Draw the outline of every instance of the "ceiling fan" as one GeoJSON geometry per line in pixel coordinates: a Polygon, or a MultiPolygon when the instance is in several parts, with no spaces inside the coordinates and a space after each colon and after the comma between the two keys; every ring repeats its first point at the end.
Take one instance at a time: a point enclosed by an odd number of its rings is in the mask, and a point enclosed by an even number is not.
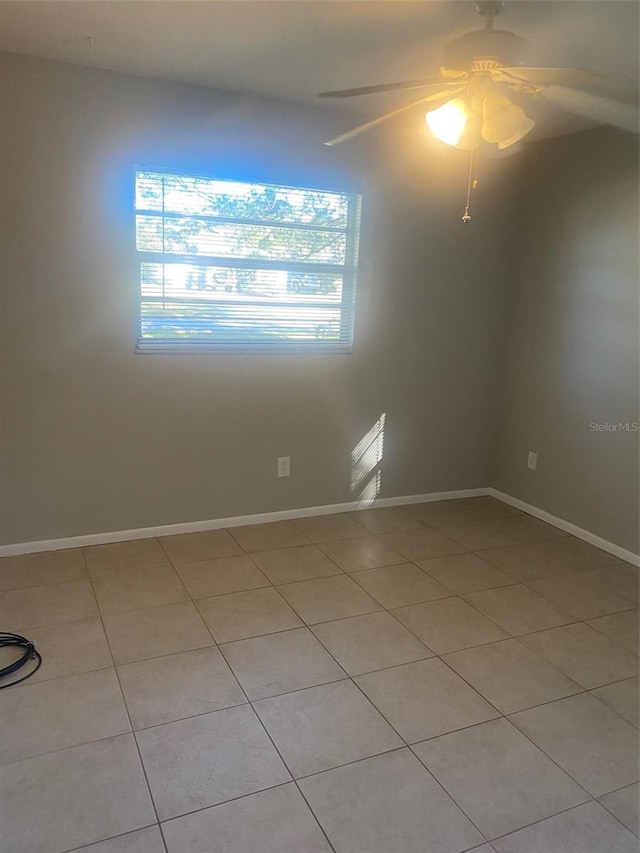
{"type": "Polygon", "coordinates": [[[503,11],[505,3],[494,0],[475,3],[478,13],[485,18],[485,28],[468,32],[444,45],[439,77],[369,86],[321,93],[320,98],[343,98],[408,89],[423,90],[418,100],[357,127],[324,143],[335,146],[421,105],[429,107],[425,117],[433,134],[444,143],[471,152],[467,198],[463,222],[470,222],[470,192],[477,183],[476,173],[480,151],[487,148],[505,149],[520,141],[536,124],[525,112],[528,100],[541,98],[568,111],[583,115],[601,124],[607,124],[638,133],[638,90],[628,79],[573,68],[528,66],[524,64],[530,44],[528,40],[509,31],[494,29],[494,18],[503,11]]]}

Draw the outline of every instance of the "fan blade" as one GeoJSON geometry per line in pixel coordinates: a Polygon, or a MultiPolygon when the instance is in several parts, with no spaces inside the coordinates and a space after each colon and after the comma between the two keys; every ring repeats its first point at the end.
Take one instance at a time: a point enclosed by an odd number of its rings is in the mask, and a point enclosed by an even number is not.
{"type": "Polygon", "coordinates": [[[599,123],[613,126],[639,134],[639,116],[638,105],[625,103],[613,100],[596,95],[560,86],[550,85],[539,92],[540,96],[565,110],[587,117],[599,123]]]}
{"type": "Polygon", "coordinates": [[[327,98],[343,98],[400,90],[419,88],[439,87],[441,89],[452,85],[456,86],[460,83],[449,83],[439,78],[432,78],[428,79],[374,85],[342,90],[319,93],[318,97],[327,98]]]}
{"type": "Polygon", "coordinates": [[[586,70],[572,68],[554,67],[516,67],[503,67],[495,69],[490,72],[493,80],[501,80],[505,77],[513,78],[526,83],[530,83],[535,86],[558,85],[573,88],[591,88],[610,91],[618,89],[623,91],[633,85],[631,81],[618,75],[605,75],[586,70]]]}
{"type": "Polygon", "coordinates": [[[387,121],[422,104],[432,103],[439,100],[445,102],[458,93],[463,91],[465,87],[461,86],[457,90],[443,91],[426,97],[411,103],[359,126],[324,143],[326,145],[331,146],[342,143],[387,121]]]}

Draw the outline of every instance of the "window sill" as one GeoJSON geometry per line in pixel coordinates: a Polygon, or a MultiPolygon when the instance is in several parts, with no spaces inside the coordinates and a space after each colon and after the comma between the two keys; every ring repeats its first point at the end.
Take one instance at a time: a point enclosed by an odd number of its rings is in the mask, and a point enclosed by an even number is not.
{"type": "Polygon", "coordinates": [[[263,355],[267,354],[278,355],[294,354],[299,355],[304,354],[349,355],[353,354],[353,346],[346,344],[332,345],[307,343],[286,345],[280,344],[270,346],[261,344],[204,344],[200,345],[187,343],[156,343],[138,342],[134,351],[136,355],[263,355]]]}

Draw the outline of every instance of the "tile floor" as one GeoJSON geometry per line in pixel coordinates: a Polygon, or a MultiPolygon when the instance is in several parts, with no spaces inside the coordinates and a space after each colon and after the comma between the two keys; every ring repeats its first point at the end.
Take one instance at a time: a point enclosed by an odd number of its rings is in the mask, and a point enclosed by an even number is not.
{"type": "Polygon", "coordinates": [[[638,853],[638,569],[489,497],[351,513],[0,559],[0,627],[32,636],[45,661],[34,679],[0,693],[0,850],[7,853],[399,853],[638,853]]]}

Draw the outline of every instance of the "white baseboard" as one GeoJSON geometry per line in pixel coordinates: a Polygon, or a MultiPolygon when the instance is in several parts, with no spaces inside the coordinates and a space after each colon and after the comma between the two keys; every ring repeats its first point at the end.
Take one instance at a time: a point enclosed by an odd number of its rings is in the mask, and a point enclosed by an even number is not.
{"type": "Polygon", "coordinates": [[[640,566],[640,556],[575,525],[534,506],[493,488],[488,487],[376,499],[365,506],[359,501],[224,518],[91,534],[46,540],[0,545],[0,557],[104,544],[170,535],[234,527],[351,511],[368,508],[379,508],[490,495],[636,566],[640,566]]]}
{"type": "Polygon", "coordinates": [[[0,557],[80,547],[210,530],[286,520],[319,515],[353,511],[366,508],[379,508],[488,495],[488,488],[476,488],[416,495],[376,499],[370,503],[364,504],[360,501],[329,505],[300,508],[265,513],[141,528],[11,544],[0,545],[0,557]]]}
{"type": "Polygon", "coordinates": [[[640,555],[623,548],[588,531],[523,501],[493,488],[488,488],[486,493],[533,516],[593,545],[623,560],[640,567],[640,555]]]}

